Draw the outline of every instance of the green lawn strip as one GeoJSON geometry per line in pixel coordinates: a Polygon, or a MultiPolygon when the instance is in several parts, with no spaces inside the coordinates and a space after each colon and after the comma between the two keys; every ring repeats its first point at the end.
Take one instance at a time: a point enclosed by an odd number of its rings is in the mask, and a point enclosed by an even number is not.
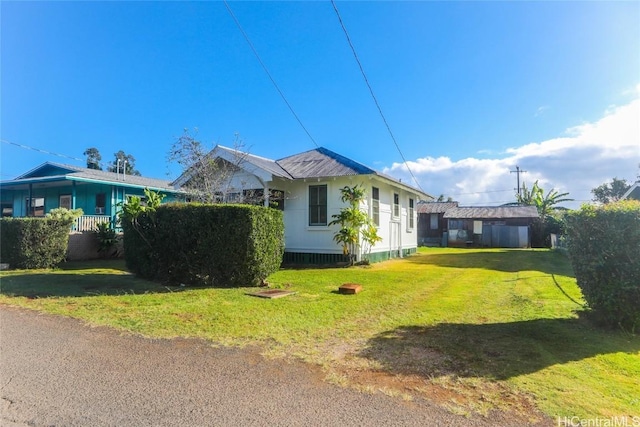
{"type": "Polygon", "coordinates": [[[422,378],[424,382],[455,390],[466,399],[466,410],[485,413],[492,408],[509,407],[505,402],[522,392],[534,396],[536,404],[550,416],[610,416],[639,414],[640,338],[619,332],[595,329],[580,317],[582,299],[566,257],[550,251],[437,249],[421,249],[418,255],[365,267],[282,270],[267,278],[271,286],[297,292],[285,298],[269,300],[245,295],[256,288],[229,289],[169,287],[142,280],[126,272],[123,261],[102,261],[64,265],[62,269],[50,271],[10,271],[0,273],[0,302],[75,317],[94,325],[106,325],[152,337],[199,337],[224,345],[261,344],[270,355],[293,355],[324,366],[338,378],[345,369],[378,369],[393,375],[422,378]],[[337,294],[338,286],[347,282],[363,284],[363,291],[354,296],[337,294]]]}

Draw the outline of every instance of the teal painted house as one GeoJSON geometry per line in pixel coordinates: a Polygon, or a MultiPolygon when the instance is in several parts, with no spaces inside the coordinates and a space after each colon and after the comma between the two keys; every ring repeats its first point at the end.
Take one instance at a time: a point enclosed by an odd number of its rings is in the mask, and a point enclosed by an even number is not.
{"type": "Polygon", "coordinates": [[[161,193],[166,196],[163,202],[180,201],[185,200],[185,194],[173,186],[169,181],[97,170],[69,165],[47,162],[12,180],[0,182],[0,196],[2,217],[43,216],[52,209],[62,207],[70,209],[81,208],[85,214],[76,222],[75,231],[94,231],[96,223],[108,221],[115,225],[118,204],[133,196],[143,197],[145,188],[161,193]]]}

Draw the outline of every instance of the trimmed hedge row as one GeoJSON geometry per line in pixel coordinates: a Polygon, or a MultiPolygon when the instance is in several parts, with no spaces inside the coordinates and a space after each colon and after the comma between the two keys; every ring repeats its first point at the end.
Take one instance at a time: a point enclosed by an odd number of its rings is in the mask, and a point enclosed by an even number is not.
{"type": "Polygon", "coordinates": [[[1,218],[0,223],[0,259],[2,263],[8,263],[12,268],[25,269],[50,268],[58,266],[65,258],[68,245],[70,228],[73,222],[72,218],[61,219],[46,217],[44,218],[1,218]]]}
{"type": "Polygon", "coordinates": [[[165,283],[213,286],[255,286],[280,267],[284,251],[284,225],[282,212],[269,208],[245,205],[210,205],[191,203],[170,203],[159,206],[155,211],[144,211],[133,221],[123,221],[125,257],[129,269],[140,276],[165,283]]]}
{"type": "Polygon", "coordinates": [[[585,299],[598,320],[612,326],[619,326],[634,332],[640,325],[640,201],[624,201],[597,207],[587,205],[569,214],[567,218],[568,246],[569,254],[575,273],[578,285],[581,289],[585,299]]]}

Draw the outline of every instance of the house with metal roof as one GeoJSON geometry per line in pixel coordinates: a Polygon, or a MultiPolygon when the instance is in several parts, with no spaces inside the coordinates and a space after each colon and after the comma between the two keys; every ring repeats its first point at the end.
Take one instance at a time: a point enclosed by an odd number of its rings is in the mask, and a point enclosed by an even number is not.
{"type": "Polygon", "coordinates": [[[521,248],[530,247],[530,228],[533,221],[539,217],[536,206],[494,206],[492,207],[456,207],[449,209],[444,213],[444,217],[448,222],[448,246],[473,246],[488,247],[521,248]]]}
{"type": "MultiPolygon", "coordinates": [[[[366,201],[360,206],[374,221],[382,240],[371,249],[370,260],[377,261],[405,255],[416,251],[418,244],[416,207],[419,200],[430,200],[431,196],[414,187],[322,147],[276,160],[266,158],[217,145],[210,154],[211,160],[227,162],[235,166],[224,183],[225,191],[223,196],[227,201],[242,200],[246,194],[261,195],[260,203],[283,210],[285,226],[285,262],[302,263],[332,263],[343,259],[342,248],[332,239],[338,228],[329,224],[334,216],[347,204],[341,200],[340,190],[346,186],[361,185],[366,191],[366,201]]],[[[177,187],[188,187],[193,175],[188,170],[172,184],[177,187]]]]}
{"type": "Polygon", "coordinates": [[[170,181],[103,171],[70,165],[46,162],[12,180],[0,182],[0,193],[2,216],[18,217],[43,216],[52,209],[62,207],[70,209],[82,208],[84,215],[76,221],[76,231],[94,231],[97,223],[104,222],[116,223],[118,204],[125,201],[131,196],[144,197],[144,189],[147,188],[165,195],[165,202],[185,199],[184,193],[174,187],[170,181]]]}

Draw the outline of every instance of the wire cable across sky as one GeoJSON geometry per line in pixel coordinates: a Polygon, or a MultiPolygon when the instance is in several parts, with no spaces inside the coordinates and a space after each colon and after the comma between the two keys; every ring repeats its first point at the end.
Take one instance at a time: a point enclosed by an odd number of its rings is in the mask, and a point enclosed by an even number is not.
{"type": "Polygon", "coordinates": [[[411,170],[405,157],[401,150],[399,145],[383,113],[380,105],[371,86],[361,63],[345,26],[343,22],[334,0],[330,0],[339,21],[355,59],[357,63],[366,84],[382,119],[396,148],[402,159],[406,168],[413,179],[417,187],[424,192],[415,176],[411,170]]]}
{"type": "Polygon", "coordinates": [[[25,149],[34,151],[49,155],[65,158],[78,161],[84,161],[84,159],[79,158],[66,155],[48,151],[29,146],[13,142],[3,139],[0,140],[3,143],[19,147],[25,149]]]}
{"type": "Polygon", "coordinates": [[[254,54],[265,72],[287,106],[293,115],[315,146],[320,147],[300,119],[289,102],[262,60],[254,46],[230,7],[227,0],[223,0],[226,8],[254,54]]]}

